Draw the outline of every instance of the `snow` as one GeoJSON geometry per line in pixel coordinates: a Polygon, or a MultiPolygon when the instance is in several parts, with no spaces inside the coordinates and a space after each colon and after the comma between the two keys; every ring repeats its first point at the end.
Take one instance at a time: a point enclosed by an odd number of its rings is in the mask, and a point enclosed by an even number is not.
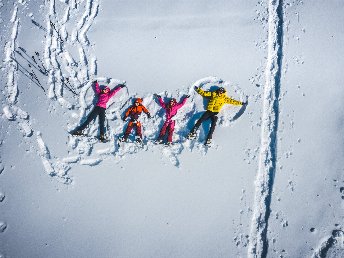
{"type": "Polygon", "coordinates": [[[343,175],[343,58],[343,5],[340,1],[308,2],[293,0],[241,1],[225,0],[205,1],[140,1],[56,0],[26,1],[0,0],[1,83],[0,178],[0,257],[342,257],[344,252],[343,221],[344,180],[343,175]],[[203,124],[195,140],[187,140],[186,135],[205,109],[206,101],[194,91],[194,85],[210,90],[217,86],[225,87],[229,96],[249,103],[243,113],[239,106],[226,105],[220,113],[211,148],[203,145],[210,123],[203,124]],[[76,137],[68,133],[84,120],[95,104],[92,81],[96,79],[111,88],[125,82],[127,87],[119,91],[108,104],[106,125],[109,142],[101,144],[96,137],[99,132],[96,120],[85,130],[90,137],[76,137]],[[118,144],[118,136],[122,135],[126,124],[121,119],[135,97],[141,97],[153,117],[141,116],[144,138],[143,148],[133,142],[118,144]],[[175,144],[169,147],[154,144],[164,120],[164,113],[154,97],[154,92],[165,99],[191,96],[177,114],[174,138],[175,144]]]}

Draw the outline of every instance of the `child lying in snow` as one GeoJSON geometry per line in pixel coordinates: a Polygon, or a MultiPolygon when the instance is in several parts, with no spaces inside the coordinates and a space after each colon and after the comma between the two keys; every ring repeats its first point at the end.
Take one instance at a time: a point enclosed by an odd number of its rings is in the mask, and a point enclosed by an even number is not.
{"type": "Polygon", "coordinates": [[[120,84],[112,90],[107,86],[101,89],[98,82],[94,80],[93,84],[95,85],[95,92],[98,96],[98,100],[95,107],[94,108],[90,113],[84,123],[76,128],[72,133],[72,135],[83,135],[83,131],[86,127],[92,120],[98,116],[99,116],[99,122],[100,134],[99,139],[102,141],[106,141],[105,134],[104,121],[105,123],[105,113],[107,105],[107,103],[121,88],[126,87],[124,84],[120,84]]]}
{"type": "Polygon", "coordinates": [[[130,120],[125,131],[125,133],[123,137],[118,140],[125,142],[127,139],[133,128],[135,127],[137,136],[136,138],[136,142],[141,143],[142,143],[142,134],[141,123],[138,119],[140,116],[142,112],[146,113],[149,119],[151,116],[149,112],[146,107],[142,105],[142,98],[137,98],[132,106],[128,109],[123,118],[123,121],[125,121],[127,117],[130,117],[130,120]]]}
{"type": "Polygon", "coordinates": [[[200,126],[203,122],[209,119],[211,120],[211,126],[206,139],[205,145],[211,144],[212,136],[215,129],[217,120],[218,120],[218,116],[217,116],[221,109],[225,104],[230,104],[238,106],[241,105],[247,105],[247,102],[242,102],[235,100],[231,98],[226,95],[226,88],[220,87],[214,91],[204,91],[199,87],[195,86],[194,88],[197,93],[204,97],[209,98],[209,101],[207,105],[207,109],[193,127],[189,133],[188,136],[189,139],[192,139],[196,137],[196,132],[200,126]]]}
{"type": "Polygon", "coordinates": [[[160,95],[154,94],[155,97],[157,97],[160,105],[165,111],[166,119],[160,131],[159,137],[158,138],[156,142],[159,143],[163,143],[163,139],[166,134],[166,130],[168,132],[167,143],[165,144],[169,145],[172,144],[172,138],[174,130],[175,125],[175,121],[174,118],[180,108],[184,105],[186,101],[190,96],[188,94],[181,102],[177,103],[175,98],[173,98],[167,103],[165,103],[162,99],[160,95]]]}

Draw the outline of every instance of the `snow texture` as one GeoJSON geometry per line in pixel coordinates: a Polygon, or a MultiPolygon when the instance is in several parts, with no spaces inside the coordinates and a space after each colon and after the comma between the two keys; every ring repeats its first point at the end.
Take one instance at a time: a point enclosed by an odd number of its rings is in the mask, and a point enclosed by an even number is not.
{"type": "Polygon", "coordinates": [[[1,93],[0,170],[0,257],[322,257],[344,257],[343,211],[344,189],[343,166],[343,60],[337,57],[344,55],[342,27],[344,6],[338,1],[306,3],[300,0],[234,1],[156,1],[60,0],[24,1],[0,0],[1,93]],[[202,125],[195,140],[187,140],[186,135],[205,110],[207,101],[194,91],[195,85],[209,91],[225,86],[229,97],[248,103],[247,107],[225,105],[220,113],[211,148],[204,145],[210,121],[202,125]],[[96,103],[93,80],[113,88],[122,83],[127,84],[108,103],[105,126],[108,142],[100,143],[97,119],[84,130],[85,136],[74,136],[69,133],[84,121],[96,103]],[[164,112],[153,95],[158,93],[165,100],[190,96],[175,118],[176,124],[171,147],[155,143],[165,118],[164,112]],[[126,143],[118,142],[128,124],[121,118],[137,97],[141,97],[152,118],[142,114],[140,120],[143,126],[143,145],[136,144],[133,131],[126,143]]]}

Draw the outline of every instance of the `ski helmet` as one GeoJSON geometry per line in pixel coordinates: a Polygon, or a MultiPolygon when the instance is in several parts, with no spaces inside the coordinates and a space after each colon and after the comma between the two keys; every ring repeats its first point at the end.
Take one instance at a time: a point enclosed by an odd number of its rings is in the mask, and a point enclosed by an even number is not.
{"type": "Polygon", "coordinates": [[[175,103],[176,103],[176,99],[175,98],[171,98],[169,102],[170,104],[175,103]]]}
{"type": "Polygon", "coordinates": [[[141,99],[143,98],[136,98],[135,103],[137,103],[141,104],[143,100],[141,99]]]}
{"type": "Polygon", "coordinates": [[[110,89],[108,86],[105,86],[102,90],[102,92],[107,93],[111,90],[110,89]]]}
{"type": "Polygon", "coordinates": [[[225,93],[226,91],[227,90],[223,87],[219,87],[217,90],[218,93],[225,93]]]}

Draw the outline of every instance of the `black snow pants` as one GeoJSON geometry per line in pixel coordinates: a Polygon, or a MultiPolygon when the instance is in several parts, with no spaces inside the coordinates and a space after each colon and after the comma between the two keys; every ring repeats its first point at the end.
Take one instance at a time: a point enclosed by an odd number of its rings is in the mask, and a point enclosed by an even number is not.
{"type": "Polygon", "coordinates": [[[100,135],[104,135],[105,133],[104,122],[105,124],[105,110],[107,109],[97,106],[90,112],[85,122],[76,129],[79,130],[84,130],[90,122],[98,116],[99,116],[99,121],[100,135]]]}
{"type": "Polygon", "coordinates": [[[217,116],[218,112],[212,112],[207,110],[200,118],[196,123],[192,129],[191,132],[196,132],[201,124],[205,121],[210,118],[211,120],[211,126],[207,136],[207,140],[210,139],[212,139],[212,136],[216,126],[216,122],[217,122],[218,118],[217,116]]]}

